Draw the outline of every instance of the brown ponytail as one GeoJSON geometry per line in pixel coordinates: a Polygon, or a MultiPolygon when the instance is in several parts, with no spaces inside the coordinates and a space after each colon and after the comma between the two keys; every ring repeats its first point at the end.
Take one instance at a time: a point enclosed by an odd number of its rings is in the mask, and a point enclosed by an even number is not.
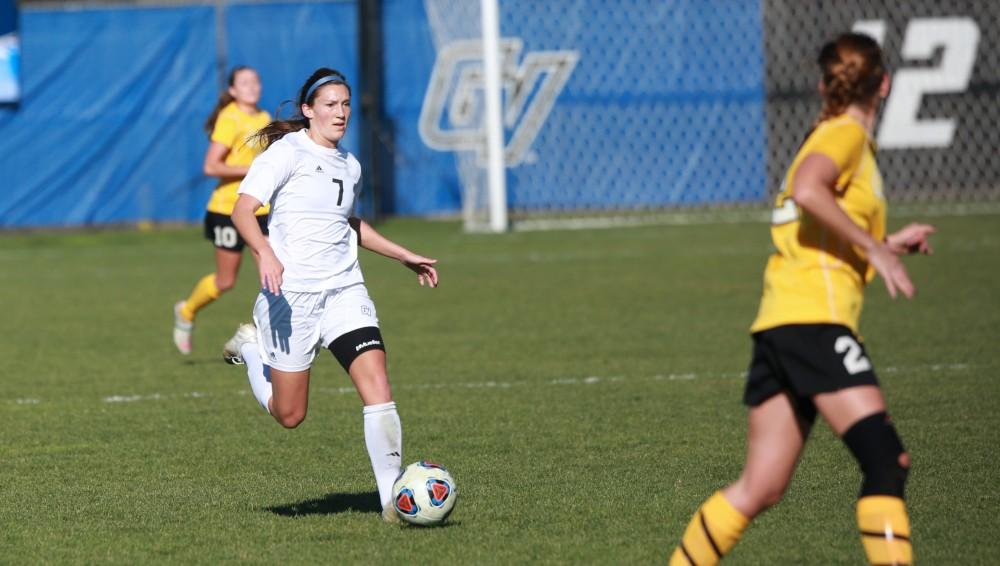
{"type": "MultiPolygon", "coordinates": [[[[202,127],[210,138],[213,131],[219,114],[223,108],[235,100],[229,92],[228,88],[220,93],[219,98],[213,110],[202,127]]],[[[228,75],[228,86],[231,87],[235,84],[235,77],[240,71],[247,70],[254,70],[248,66],[235,66],[228,75]]]]}
{"type": "MultiPolygon", "coordinates": [[[[350,94],[351,90],[343,74],[336,70],[328,68],[320,68],[313,72],[301,87],[297,97],[296,112],[293,117],[286,120],[277,119],[271,122],[252,136],[250,142],[264,149],[287,134],[307,128],[310,123],[301,113],[301,108],[303,104],[310,106],[314,103],[318,87],[327,84],[340,84],[345,86],[350,94]]],[[[291,101],[283,101],[282,105],[291,101]]],[[[277,113],[280,114],[280,106],[277,113]]]]}
{"type": "Polygon", "coordinates": [[[843,113],[852,104],[858,103],[867,104],[878,93],[886,68],[883,61],[881,49],[876,41],[867,35],[855,33],[845,33],[823,46],[817,61],[822,72],[823,104],[817,123],[843,113]]]}

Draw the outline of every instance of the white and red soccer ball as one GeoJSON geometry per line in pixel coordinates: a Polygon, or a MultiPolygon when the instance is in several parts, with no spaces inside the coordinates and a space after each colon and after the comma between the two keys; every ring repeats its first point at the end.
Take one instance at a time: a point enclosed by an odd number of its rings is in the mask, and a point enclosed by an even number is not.
{"type": "Polygon", "coordinates": [[[396,479],[393,486],[393,505],[400,518],[407,523],[422,526],[435,526],[444,522],[453,509],[457,499],[457,487],[454,479],[443,466],[422,460],[407,466],[396,479]]]}

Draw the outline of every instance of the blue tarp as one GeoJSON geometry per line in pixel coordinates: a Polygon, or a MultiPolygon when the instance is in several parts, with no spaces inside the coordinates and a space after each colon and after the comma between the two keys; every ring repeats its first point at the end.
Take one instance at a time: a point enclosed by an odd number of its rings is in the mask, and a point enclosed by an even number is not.
{"type": "MultiPolygon", "coordinates": [[[[215,9],[206,5],[163,8],[107,8],[76,10],[27,9],[21,12],[23,97],[19,106],[0,106],[0,227],[73,226],[141,221],[192,221],[200,218],[215,181],[200,173],[208,140],[201,127],[217,98],[215,9]]],[[[230,65],[245,64],[259,69],[264,91],[261,106],[273,113],[279,100],[292,99],[303,80],[318,66],[334,66],[350,77],[357,76],[357,6],[351,2],[232,5],[226,9],[227,47],[230,65]]],[[[353,150],[356,126],[344,143],[353,150]]]]}
{"type": "MultiPolygon", "coordinates": [[[[546,2],[510,0],[501,2],[501,34],[506,45],[518,47],[508,59],[505,136],[510,152],[516,138],[529,131],[507,172],[510,206],[519,210],[647,208],[704,203],[760,200],[765,192],[764,65],[759,3],[727,0],[679,0],[666,5],[656,0],[546,2]],[[545,81],[553,76],[552,57],[576,60],[564,83],[546,91],[545,81]],[[532,118],[532,108],[547,97],[555,104],[532,118]]],[[[207,141],[201,126],[218,96],[216,7],[199,5],[153,8],[26,9],[21,13],[23,99],[19,106],[0,106],[0,227],[66,226],[153,221],[198,221],[215,181],[200,173],[207,141]]],[[[473,149],[433,147],[419,127],[422,112],[436,111],[436,121],[424,120],[445,140],[482,128],[481,57],[466,57],[453,65],[452,81],[430,98],[432,74],[454,42],[479,36],[478,2],[450,3],[437,0],[385,0],[383,4],[384,109],[388,122],[391,190],[383,196],[382,212],[417,215],[458,212],[462,206],[462,178],[482,174],[473,149]]],[[[281,101],[293,99],[302,82],[318,65],[337,68],[354,80],[355,116],[344,145],[362,160],[357,1],[225,4],[224,48],[228,66],[249,65],[259,70],[263,84],[261,107],[273,113],[281,101]]]]}

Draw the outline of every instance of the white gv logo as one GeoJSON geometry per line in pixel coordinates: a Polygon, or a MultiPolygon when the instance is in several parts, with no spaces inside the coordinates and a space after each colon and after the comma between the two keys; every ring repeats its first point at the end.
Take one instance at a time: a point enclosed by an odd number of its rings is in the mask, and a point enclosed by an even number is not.
{"type": "MultiPolygon", "coordinates": [[[[478,162],[485,162],[486,148],[484,85],[481,42],[477,40],[462,40],[445,45],[438,54],[419,118],[419,134],[428,147],[444,151],[475,150],[478,162]]],[[[520,38],[507,38],[500,41],[500,63],[504,105],[502,115],[503,129],[512,131],[504,151],[506,166],[513,166],[525,161],[532,144],[579,59],[577,51],[541,51],[527,53],[519,66],[518,62],[524,44],[520,38]]]]}

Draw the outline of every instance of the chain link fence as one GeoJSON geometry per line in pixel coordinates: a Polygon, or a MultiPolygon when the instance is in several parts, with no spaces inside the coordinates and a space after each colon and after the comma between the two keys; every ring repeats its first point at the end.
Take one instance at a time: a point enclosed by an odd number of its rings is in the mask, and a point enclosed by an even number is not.
{"type": "Polygon", "coordinates": [[[877,133],[879,166],[886,181],[887,198],[895,202],[911,203],[926,202],[944,203],[995,200],[1000,196],[1000,160],[996,159],[1000,141],[1000,50],[996,39],[1000,36],[1000,3],[993,0],[841,0],[834,2],[791,0],[766,0],[763,12],[765,34],[768,156],[767,173],[770,194],[777,192],[786,168],[819,112],[817,54],[822,43],[851,28],[871,35],[881,42],[893,80],[893,88],[881,111],[877,133]]]}

